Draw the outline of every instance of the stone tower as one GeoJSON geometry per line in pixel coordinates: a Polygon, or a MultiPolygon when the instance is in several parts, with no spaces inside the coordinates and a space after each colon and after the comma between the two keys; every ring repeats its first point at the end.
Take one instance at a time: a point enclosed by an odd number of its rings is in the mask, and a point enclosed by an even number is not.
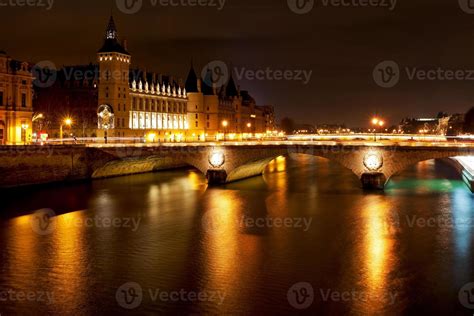
{"type": "MultiPolygon", "coordinates": [[[[110,17],[109,23],[107,27],[103,47],[97,52],[99,66],[99,70],[98,107],[101,108],[108,104],[113,115],[113,121],[106,129],[109,129],[108,136],[112,136],[117,137],[126,136],[127,131],[129,131],[129,124],[130,120],[129,115],[130,108],[129,87],[129,71],[131,60],[131,56],[127,50],[126,43],[123,45],[119,43],[117,31],[113,17],[110,17]]],[[[100,137],[104,136],[104,128],[99,127],[98,136],[100,137]]]]}

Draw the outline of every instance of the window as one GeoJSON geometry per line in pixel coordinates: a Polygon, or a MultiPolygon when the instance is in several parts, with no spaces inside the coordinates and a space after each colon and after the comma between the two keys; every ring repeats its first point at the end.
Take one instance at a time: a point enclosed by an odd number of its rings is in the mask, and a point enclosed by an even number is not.
{"type": "Polygon", "coordinates": [[[198,128],[198,121],[195,122],[195,127],[198,128]]]}
{"type": "Polygon", "coordinates": [[[208,121],[210,119],[210,115],[208,113],[207,118],[208,121]]]}
{"type": "Polygon", "coordinates": [[[198,119],[199,115],[197,114],[196,113],[195,118],[198,119]]]}
{"type": "Polygon", "coordinates": [[[21,98],[21,105],[22,107],[26,107],[27,106],[26,102],[27,104],[26,97],[26,93],[22,93],[21,98]]]}
{"type": "Polygon", "coordinates": [[[3,106],[4,104],[3,95],[3,91],[0,91],[0,106],[3,106]]]}
{"type": "Polygon", "coordinates": [[[207,122],[207,128],[210,128],[210,124],[211,123],[207,122]]]}

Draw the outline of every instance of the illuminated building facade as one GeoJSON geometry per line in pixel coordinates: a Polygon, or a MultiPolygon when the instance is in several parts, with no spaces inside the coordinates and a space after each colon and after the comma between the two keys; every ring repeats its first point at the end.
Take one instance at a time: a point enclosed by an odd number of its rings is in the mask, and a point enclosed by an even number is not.
{"type": "Polygon", "coordinates": [[[31,141],[32,129],[32,118],[33,114],[32,103],[32,87],[33,77],[31,73],[29,64],[26,62],[22,62],[11,59],[3,50],[0,54],[0,144],[23,144],[31,141]]]}
{"type": "Polygon", "coordinates": [[[231,75],[227,84],[219,88],[212,84],[212,75],[209,71],[204,80],[198,78],[192,64],[185,85],[188,97],[188,114],[190,125],[192,129],[192,138],[196,140],[210,139],[215,140],[244,138],[257,137],[265,137],[273,134],[275,129],[275,123],[274,110],[273,106],[258,106],[254,98],[246,91],[241,90],[236,85],[231,75]]]}
{"type": "Polygon", "coordinates": [[[111,18],[108,25],[103,46],[98,52],[99,74],[98,101],[99,107],[107,105],[112,112],[114,125],[106,128],[99,128],[98,133],[99,137],[145,137],[152,141],[185,141],[189,128],[187,110],[187,98],[185,89],[175,80],[171,77],[163,76],[138,70],[131,71],[130,67],[132,56],[127,50],[126,41],[122,44],[118,42],[117,31],[113,18],[111,18]]]}

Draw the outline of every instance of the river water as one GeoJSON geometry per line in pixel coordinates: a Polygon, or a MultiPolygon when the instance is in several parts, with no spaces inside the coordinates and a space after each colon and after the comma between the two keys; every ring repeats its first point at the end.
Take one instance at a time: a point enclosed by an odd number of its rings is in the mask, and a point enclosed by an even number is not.
{"type": "Polygon", "coordinates": [[[119,314],[295,314],[354,314],[359,315],[420,313],[433,314],[473,314],[474,296],[468,283],[474,282],[474,197],[451,167],[434,161],[420,163],[392,179],[385,192],[364,192],[351,172],[327,160],[306,156],[295,156],[290,159],[279,158],[269,165],[264,175],[217,188],[208,188],[204,177],[195,170],[179,170],[64,185],[49,186],[5,191],[1,193],[0,244],[0,314],[43,314],[78,315],[114,313],[119,314]]]}

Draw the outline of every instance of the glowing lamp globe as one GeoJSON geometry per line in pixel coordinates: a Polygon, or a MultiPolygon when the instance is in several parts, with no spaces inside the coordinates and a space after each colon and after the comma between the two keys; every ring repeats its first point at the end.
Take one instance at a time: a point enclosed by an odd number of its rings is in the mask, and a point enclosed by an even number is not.
{"type": "Polygon", "coordinates": [[[210,154],[209,159],[209,163],[215,168],[219,168],[223,166],[225,162],[225,157],[224,153],[220,152],[214,152],[210,154]]]}
{"type": "Polygon", "coordinates": [[[374,153],[368,153],[364,158],[364,163],[365,167],[371,171],[376,171],[380,169],[383,165],[383,158],[380,154],[374,153]]]}

